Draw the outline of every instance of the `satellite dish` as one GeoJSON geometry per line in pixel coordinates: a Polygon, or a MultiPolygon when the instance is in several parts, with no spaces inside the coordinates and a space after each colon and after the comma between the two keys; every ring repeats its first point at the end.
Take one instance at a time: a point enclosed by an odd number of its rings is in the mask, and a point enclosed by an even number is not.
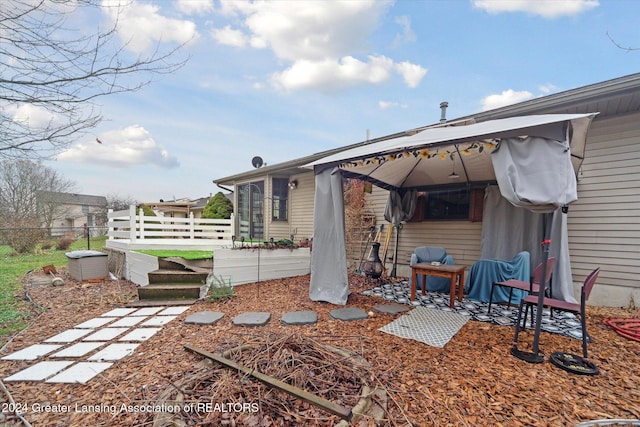
{"type": "Polygon", "coordinates": [[[251,162],[254,167],[255,168],[259,168],[263,166],[263,160],[260,156],[256,156],[254,157],[253,157],[251,162]]]}

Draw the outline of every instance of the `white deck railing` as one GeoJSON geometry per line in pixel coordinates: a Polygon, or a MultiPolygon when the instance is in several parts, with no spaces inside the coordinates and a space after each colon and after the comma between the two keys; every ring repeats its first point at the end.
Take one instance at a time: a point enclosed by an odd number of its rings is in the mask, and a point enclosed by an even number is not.
{"type": "Polygon", "coordinates": [[[159,216],[145,216],[141,208],[137,213],[134,205],[128,210],[118,211],[108,210],[108,237],[107,246],[134,249],[159,248],[163,247],[170,248],[201,248],[218,247],[232,244],[233,228],[233,216],[229,219],[211,219],[195,218],[192,213],[186,218],[179,218],[159,216]]]}

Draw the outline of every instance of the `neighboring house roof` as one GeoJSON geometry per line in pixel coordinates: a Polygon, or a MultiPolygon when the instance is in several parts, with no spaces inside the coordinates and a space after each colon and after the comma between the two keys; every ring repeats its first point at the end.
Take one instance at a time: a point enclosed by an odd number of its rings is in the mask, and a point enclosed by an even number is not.
{"type": "Polygon", "coordinates": [[[107,200],[105,196],[100,196],[60,192],[40,191],[39,195],[42,201],[49,202],[54,202],[66,205],[77,205],[96,206],[103,207],[107,205],[107,200]]]}
{"type": "MultiPolygon", "coordinates": [[[[461,122],[472,120],[478,122],[521,115],[560,113],[584,113],[599,112],[596,120],[613,115],[640,111],[640,73],[626,76],[561,92],[511,105],[458,118],[449,122],[461,122]]],[[[236,182],[262,177],[268,174],[292,174],[310,171],[302,166],[333,154],[357,147],[413,134],[426,128],[439,125],[439,122],[434,124],[413,129],[313,154],[300,158],[268,166],[213,180],[217,185],[232,185],[236,182]]]]}
{"type": "Polygon", "coordinates": [[[166,202],[161,200],[160,202],[156,202],[142,203],[155,211],[170,212],[177,212],[188,213],[194,205],[196,203],[189,201],[170,201],[166,202]]]}
{"type": "MultiPolygon", "coordinates": [[[[192,211],[203,210],[213,195],[190,200],[153,202],[143,203],[155,210],[158,210],[166,212],[188,212],[192,211]]],[[[224,194],[229,200],[233,201],[231,194],[224,194]]]]}
{"type": "Polygon", "coordinates": [[[192,202],[195,204],[191,206],[191,210],[199,210],[204,209],[204,208],[212,196],[207,196],[209,197],[204,197],[192,200],[192,202]]]}

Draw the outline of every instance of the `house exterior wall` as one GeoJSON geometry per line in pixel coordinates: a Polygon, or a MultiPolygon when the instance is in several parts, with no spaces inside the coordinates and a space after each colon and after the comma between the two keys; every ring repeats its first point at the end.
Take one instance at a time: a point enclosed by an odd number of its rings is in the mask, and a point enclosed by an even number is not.
{"type": "MultiPolygon", "coordinates": [[[[568,220],[569,245],[576,296],[586,275],[596,267],[601,267],[601,273],[589,301],[591,305],[627,306],[640,303],[640,191],[640,126],[640,113],[596,119],[592,124],[588,135],[585,159],[578,175],[578,200],[570,206],[568,220]]],[[[470,266],[479,259],[482,223],[465,220],[445,221],[409,222],[401,228],[398,245],[397,276],[410,276],[409,260],[414,247],[427,245],[445,247],[457,264],[470,266]]],[[[267,215],[267,237],[284,238],[294,234],[297,241],[312,237],[315,187],[314,175],[312,171],[290,177],[298,181],[298,188],[289,191],[289,204],[288,221],[270,221],[271,176],[265,177],[265,192],[268,196],[265,205],[267,215]]],[[[366,210],[375,214],[376,224],[388,224],[384,218],[384,210],[389,192],[373,185],[371,193],[366,195],[366,210]]],[[[386,266],[391,270],[396,236],[392,235],[387,253],[386,266]]],[[[349,265],[358,265],[362,249],[350,251],[349,265]]],[[[381,238],[383,244],[386,231],[381,238]]]]}
{"type": "Polygon", "coordinates": [[[640,302],[640,194],[640,126],[640,113],[594,120],[589,131],[584,162],[578,176],[578,200],[570,206],[568,219],[569,240],[573,277],[578,289],[588,273],[598,266],[602,269],[589,301],[595,305],[628,306],[632,297],[636,305],[640,302]]]}
{"type": "MultiPolygon", "coordinates": [[[[274,240],[289,239],[293,234],[295,242],[313,237],[313,206],[315,191],[314,173],[310,172],[291,176],[289,180],[299,181],[296,189],[289,189],[288,195],[287,220],[273,220],[272,210],[273,206],[272,178],[286,178],[282,175],[271,174],[236,183],[235,187],[252,182],[262,181],[264,185],[264,212],[265,239],[273,238],[274,240]]],[[[234,209],[238,206],[237,191],[234,193],[234,209]]]]}
{"type": "Polygon", "coordinates": [[[292,176],[290,179],[298,181],[298,187],[294,190],[290,191],[289,210],[289,221],[291,229],[291,234],[294,234],[296,241],[312,238],[313,234],[314,205],[315,189],[315,179],[314,174],[311,170],[310,172],[292,176]]]}
{"type": "MultiPolygon", "coordinates": [[[[454,220],[450,221],[435,221],[411,222],[404,224],[399,233],[398,246],[398,255],[397,276],[410,276],[409,261],[414,249],[419,246],[440,246],[445,248],[448,254],[453,256],[456,264],[469,266],[479,259],[482,223],[465,220],[454,220]]],[[[389,226],[384,217],[384,213],[389,191],[373,186],[372,193],[367,195],[367,208],[376,214],[376,224],[385,224],[385,230],[389,226]]],[[[393,262],[395,247],[395,232],[392,233],[387,253],[386,266],[390,269],[393,262]]],[[[383,231],[382,246],[387,232],[383,231]]]]}
{"type": "Polygon", "coordinates": [[[87,206],[84,210],[82,205],[62,205],[56,209],[59,213],[53,221],[51,226],[52,228],[51,234],[55,236],[64,235],[67,231],[71,231],[75,228],[80,228],[86,226],[102,226],[104,223],[100,216],[104,208],[101,206],[87,206]]]}
{"type": "MultiPolygon", "coordinates": [[[[291,203],[289,199],[287,202],[287,209],[288,211],[287,220],[273,220],[272,210],[273,208],[273,178],[283,178],[283,176],[275,175],[268,175],[264,184],[265,192],[268,196],[265,201],[265,210],[264,215],[266,222],[266,231],[265,238],[268,239],[272,237],[275,240],[290,238],[290,217],[291,203]]],[[[288,190],[288,198],[290,199],[293,190],[288,190]]]]}

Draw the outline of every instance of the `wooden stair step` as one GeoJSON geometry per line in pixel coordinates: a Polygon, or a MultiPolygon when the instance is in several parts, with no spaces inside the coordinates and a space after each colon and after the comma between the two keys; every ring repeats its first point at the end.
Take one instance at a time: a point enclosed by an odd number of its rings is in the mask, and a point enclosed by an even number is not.
{"type": "Polygon", "coordinates": [[[183,270],[174,270],[160,269],[147,273],[147,275],[150,283],[182,282],[195,284],[196,283],[204,284],[208,275],[208,272],[198,272],[183,270]]]}
{"type": "Polygon", "coordinates": [[[159,284],[152,284],[138,288],[138,294],[139,300],[155,300],[162,299],[166,300],[195,299],[199,298],[201,285],[190,283],[163,283],[159,284]]]}
{"type": "Polygon", "coordinates": [[[177,306],[192,305],[198,300],[194,299],[174,299],[168,300],[159,299],[155,300],[140,300],[132,301],[126,304],[126,307],[146,307],[169,306],[177,306]]]}

